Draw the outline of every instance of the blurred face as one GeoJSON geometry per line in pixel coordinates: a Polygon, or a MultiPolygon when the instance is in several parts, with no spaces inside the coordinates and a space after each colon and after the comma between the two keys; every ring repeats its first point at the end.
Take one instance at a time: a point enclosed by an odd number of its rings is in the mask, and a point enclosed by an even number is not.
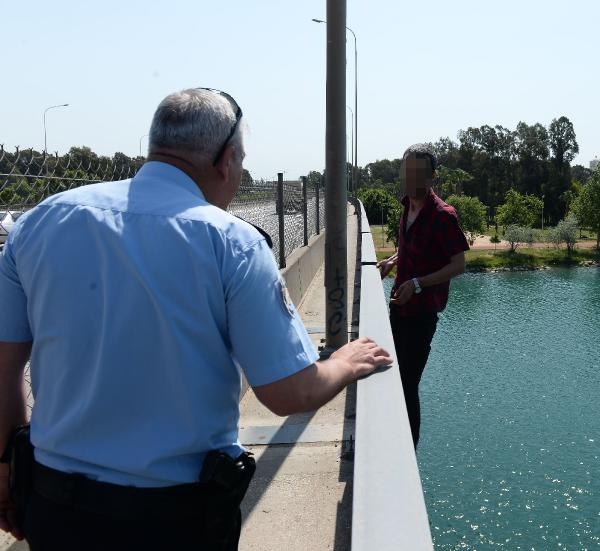
{"type": "Polygon", "coordinates": [[[426,197],[429,190],[433,184],[433,180],[428,159],[422,159],[418,158],[413,154],[406,156],[401,165],[400,176],[401,189],[403,193],[412,199],[422,199],[426,197]]]}

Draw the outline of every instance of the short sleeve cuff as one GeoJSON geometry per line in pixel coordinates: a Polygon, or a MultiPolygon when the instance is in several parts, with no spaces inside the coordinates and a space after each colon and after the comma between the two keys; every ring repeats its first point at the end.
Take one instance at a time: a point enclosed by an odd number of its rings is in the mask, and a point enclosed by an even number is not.
{"type": "Polygon", "coordinates": [[[259,374],[247,373],[248,382],[252,387],[266,385],[293,375],[310,366],[318,360],[319,356],[316,350],[305,350],[289,356],[276,365],[268,367],[259,374]]]}

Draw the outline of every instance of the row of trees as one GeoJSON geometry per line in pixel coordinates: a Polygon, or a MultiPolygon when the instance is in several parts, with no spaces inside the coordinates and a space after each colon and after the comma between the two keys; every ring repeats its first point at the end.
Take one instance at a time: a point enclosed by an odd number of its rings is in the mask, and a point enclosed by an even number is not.
{"type": "MultiPolygon", "coordinates": [[[[437,179],[434,187],[437,194],[457,209],[464,230],[470,240],[492,223],[507,227],[525,229],[560,224],[562,229],[570,213],[569,225],[576,219],[580,225],[595,229],[600,247],[600,171],[595,172],[580,165],[570,166],[579,149],[573,124],[566,116],[552,120],[547,127],[539,123],[531,125],[521,121],[513,131],[499,125],[474,127],[459,131],[457,143],[449,138],[441,138],[431,145],[438,157],[437,179]]],[[[381,220],[381,210],[390,212],[383,217],[395,221],[398,216],[400,189],[399,177],[401,162],[400,158],[378,160],[359,170],[361,186],[359,194],[379,211],[373,220],[381,220]]],[[[396,227],[388,230],[389,237],[395,238],[396,227]]],[[[530,234],[523,230],[520,235],[530,234]]]]}
{"type": "MultiPolygon", "coordinates": [[[[66,155],[48,154],[31,149],[18,149],[13,153],[6,151],[0,146],[0,173],[9,176],[0,176],[0,204],[9,207],[35,204],[52,194],[92,182],[120,180],[132,177],[147,159],[141,156],[131,157],[117,151],[112,157],[99,155],[87,147],[71,147],[66,155]]],[[[243,170],[242,185],[251,185],[253,181],[249,171],[243,170]]]]}
{"type": "MultiPolygon", "coordinates": [[[[547,207],[544,213],[549,224],[555,224],[564,217],[577,191],[576,187],[582,185],[591,175],[592,171],[580,165],[570,166],[579,149],[573,124],[566,116],[552,120],[547,127],[539,123],[531,124],[522,121],[512,130],[499,125],[493,126],[470,127],[457,133],[458,142],[446,137],[431,144],[438,156],[439,161],[437,190],[443,198],[454,194],[476,196],[490,208],[489,213],[490,220],[495,216],[497,207],[503,204],[506,192],[512,188],[524,195],[545,196],[547,207]]],[[[360,171],[360,182],[367,187],[382,187],[393,193],[398,181],[401,159],[384,159],[369,164],[360,171]]]]}
{"type": "MultiPolygon", "coordinates": [[[[553,226],[571,212],[583,226],[596,229],[600,243],[600,174],[578,165],[571,167],[570,163],[579,150],[574,129],[567,117],[552,120],[547,128],[538,123],[530,125],[521,121],[513,131],[500,126],[471,127],[458,133],[458,143],[443,137],[432,145],[438,156],[436,192],[458,210],[464,230],[471,241],[483,229],[485,224],[495,223],[505,226],[535,227],[541,225],[542,217],[553,226]]],[[[49,194],[92,181],[116,180],[131,177],[146,160],[143,156],[130,157],[117,151],[112,157],[96,155],[89,147],[73,147],[64,156],[50,155],[31,149],[9,153],[0,146],[0,173],[12,175],[0,180],[0,203],[35,203],[49,194]]],[[[358,169],[353,176],[361,185],[360,193],[371,219],[388,223],[390,236],[394,239],[401,210],[398,200],[401,192],[399,179],[401,159],[383,159],[358,169]]],[[[308,173],[308,183],[313,186],[323,182],[324,175],[316,171],[308,173]]],[[[244,170],[242,185],[252,185],[253,179],[248,171],[244,170]]]]}
{"type": "MultiPolygon", "coordinates": [[[[515,250],[518,243],[529,243],[534,241],[538,235],[532,230],[541,219],[544,206],[543,201],[533,195],[520,193],[514,189],[509,189],[504,196],[504,202],[496,208],[495,224],[505,227],[504,238],[511,243],[511,250],[515,250]]],[[[575,241],[570,236],[575,235],[574,230],[578,225],[591,228],[596,232],[597,245],[600,249],[600,169],[597,169],[579,189],[570,202],[568,213],[550,232],[551,242],[566,242],[570,252],[575,241]]],[[[394,194],[383,187],[362,187],[358,194],[365,207],[367,215],[371,223],[387,224],[387,235],[389,240],[397,244],[397,234],[403,207],[394,194]]],[[[445,198],[446,202],[456,208],[461,226],[471,245],[478,234],[485,230],[488,213],[488,209],[479,198],[460,193],[445,198]]]]}

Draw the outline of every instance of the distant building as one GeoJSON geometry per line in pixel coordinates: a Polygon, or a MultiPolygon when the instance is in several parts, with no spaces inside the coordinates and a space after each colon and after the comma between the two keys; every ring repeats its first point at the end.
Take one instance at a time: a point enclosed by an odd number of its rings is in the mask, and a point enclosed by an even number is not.
{"type": "Polygon", "coordinates": [[[600,164],[600,160],[597,158],[593,159],[595,160],[590,161],[589,165],[591,170],[596,170],[599,164],[600,164]]]}

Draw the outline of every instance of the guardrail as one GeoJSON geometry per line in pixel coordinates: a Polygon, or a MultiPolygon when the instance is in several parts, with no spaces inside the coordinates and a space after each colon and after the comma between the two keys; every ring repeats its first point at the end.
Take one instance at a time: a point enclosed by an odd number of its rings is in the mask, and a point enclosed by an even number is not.
{"type": "Polygon", "coordinates": [[[433,551],[433,546],[427,513],[407,414],[382,282],[376,264],[375,248],[364,209],[360,203],[361,271],[359,337],[369,336],[393,354],[394,364],[389,368],[359,381],[357,385],[352,527],[352,551],[433,551]]]}

